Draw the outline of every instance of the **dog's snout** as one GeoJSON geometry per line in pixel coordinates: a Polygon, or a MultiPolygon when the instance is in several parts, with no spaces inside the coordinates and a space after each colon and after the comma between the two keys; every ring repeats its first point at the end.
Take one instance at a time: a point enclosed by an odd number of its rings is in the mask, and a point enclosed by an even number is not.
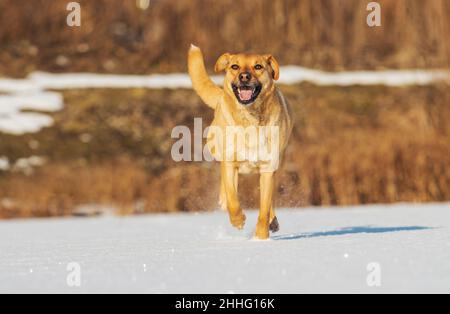
{"type": "Polygon", "coordinates": [[[247,72],[244,72],[239,75],[239,80],[242,82],[249,82],[252,78],[251,73],[247,72]]]}

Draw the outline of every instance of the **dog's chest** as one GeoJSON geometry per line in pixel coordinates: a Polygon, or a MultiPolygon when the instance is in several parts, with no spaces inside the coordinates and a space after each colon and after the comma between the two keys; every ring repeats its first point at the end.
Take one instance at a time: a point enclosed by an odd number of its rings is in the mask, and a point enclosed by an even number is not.
{"type": "Polygon", "coordinates": [[[280,146],[279,139],[279,130],[277,126],[268,126],[257,128],[252,126],[248,129],[242,127],[228,126],[223,128],[211,127],[208,134],[208,147],[211,154],[217,161],[222,161],[235,162],[240,173],[244,174],[268,172],[273,172],[277,170],[279,162],[279,150],[280,146]]]}
{"type": "Polygon", "coordinates": [[[238,170],[240,174],[258,174],[264,172],[274,172],[276,169],[276,167],[273,167],[270,162],[265,161],[255,162],[248,161],[244,161],[242,162],[238,162],[238,170]]]}

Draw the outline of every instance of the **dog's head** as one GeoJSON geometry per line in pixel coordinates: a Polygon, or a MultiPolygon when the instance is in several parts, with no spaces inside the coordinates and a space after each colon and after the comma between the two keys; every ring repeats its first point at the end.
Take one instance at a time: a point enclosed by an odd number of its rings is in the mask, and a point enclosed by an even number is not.
{"type": "Polygon", "coordinates": [[[234,54],[224,53],[218,60],[215,66],[215,71],[220,72],[225,71],[226,73],[224,85],[224,89],[230,96],[235,98],[238,103],[245,106],[249,106],[258,103],[263,102],[269,94],[273,92],[274,81],[279,78],[279,65],[275,58],[271,55],[241,54],[234,54]]]}

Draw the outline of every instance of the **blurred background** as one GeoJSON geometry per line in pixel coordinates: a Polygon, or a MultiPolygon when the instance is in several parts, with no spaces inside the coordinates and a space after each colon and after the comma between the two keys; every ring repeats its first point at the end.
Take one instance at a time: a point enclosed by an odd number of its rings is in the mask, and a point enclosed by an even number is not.
{"type": "MultiPolygon", "coordinates": [[[[17,95],[24,80],[35,72],[127,74],[186,73],[186,53],[190,42],[202,47],[210,73],[218,56],[225,52],[249,51],[273,54],[282,65],[295,65],[323,71],[340,71],[402,69],[448,70],[450,63],[450,0],[382,0],[382,27],[369,28],[366,23],[368,0],[266,0],[252,1],[230,0],[113,0],[81,1],[81,27],[70,27],[66,24],[68,0],[0,0],[0,124],[0,190],[0,218],[37,217],[97,214],[106,211],[124,214],[213,210],[217,208],[219,167],[212,163],[175,163],[171,157],[171,129],[178,124],[192,127],[194,117],[203,117],[206,125],[213,116],[191,89],[100,88],[60,90],[64,105],[54,110],[29,105],[17,95]],[[12,103],[31,119],[20,122],[31,124],[39,117],[45,126],[24,132],[11,132],[18,120],[10,119],[12,103]]],[[[296,126],[287,157],[277,183],[277,206],[289,207],[404,202],[437,202],[450,200],[450,94],[448,82],[437,82],[421,86],[321,86],[305,83],[280,86],[294,108],[296,126]]],[[[258,206],[257,177],[244,177],[240,186],[244,206],[253,208],[258,206]]]]}

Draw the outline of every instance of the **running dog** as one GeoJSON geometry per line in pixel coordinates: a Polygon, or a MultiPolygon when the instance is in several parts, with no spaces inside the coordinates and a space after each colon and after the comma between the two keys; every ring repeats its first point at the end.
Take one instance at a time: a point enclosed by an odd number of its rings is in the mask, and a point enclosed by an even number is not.
{"type": "Polygon", "coordinates": [[[208,146],[213,156],[221,162],[221,176],[220,205],[229,212],[231,224],[240,230],[245,226],[246,217],[240,205],[237,191],[239,173],[260,173],[260,210],[255,237],[262,240],[269,238],[270,231],[276,232],[280,229],[273,205],[274,177],[286,148],[293,128],[290,106],[275,84],[279,77],[279,65],[276,59],[271,55],[245,54],[235,54],[225,53],[216,61],[215,68],[216,73],[225,72],[223,88],[216,85],[207,74],[202,53],[198,47],[191,45],[188,54],[188,63],[189,73],[194,89],[203,101],[207,105],[215,111],[214,120],[210,126],[223,131],[225,137],[218,145],[216,133],[210,130],[208,136],[208,146]],[[262,142],[272,147],[272,153],[275,144],[276,155],[269,159],[249,158],[241,158],[240,149],[230,149],[229,143],[236,144],[227,131],[229,127],[236,128],[258,130],[262,127],[269,127],[273,132],[258,132],[258,142],[251,144],[245,143],[244,147],[252,153],[258,152],[262,142]],[[218,147],[223,149],[220,155],[218,147]],[[227,150],[224,158],[224,150],[227,150]]]}

